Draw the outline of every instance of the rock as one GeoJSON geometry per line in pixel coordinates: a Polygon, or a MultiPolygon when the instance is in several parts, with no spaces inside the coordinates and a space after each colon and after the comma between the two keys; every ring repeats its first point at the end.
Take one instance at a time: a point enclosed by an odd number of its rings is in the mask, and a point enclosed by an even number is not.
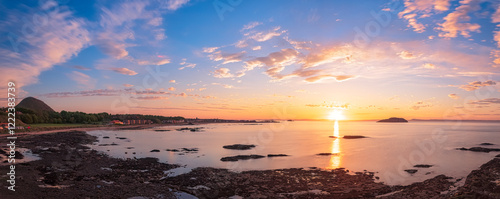
{"type": "Polygon", "coordinates": [[[420,164],[416,164],[418,165],[414,165],[414,167],[419,168],[429,168],[433,166],[434,165],[420,164]]]}
{"type": "Polygon", "coordinates": [[[182,148],[183,151],[190,152],[197,152],[198,150],[198,148],[182,148]]]}
{"type": "Polygon", "coordinates": [[[325,156],[336,155],[339,155],[336,153],[319,153],[315,155],[325,156]]]}
{"type": "Polygon", "coordinates": [[[407,120],[403,118],[392,117],[388,119],[385,119],[377,121],[378,122],[386,122],[395,123],[393,122],[398,123],[405,123],[409,122],[407,120]]]}
{"type": "Polygon", "coordinates": [[[500,158],[494,158],[488,162],[484,164],[478,169],[471,172],[467,177],[463,186],[459,188],[457,193],[454,198],[500,198],[500,158]]]}
{"type": "Polygon", "coordinates": [[[258,155],[251,154],[253,155],[240,155],[236,156],[224,157],[219,160],[224,161],[236,161],[240,160],[257,159],[263,158],[266,156],[258,155]]]}
{"type": "Polygon", "coordinates": [[[499,154],[494,157],[500,157],[500,154],[499,154]]]}
{"type": "Polygon", "coordinates": [[[491,145],[495,145],[491,143],[480,143],[482,144],[478,144],[481,145],[486,146],[491,145]]]}
{"type": "Polygon", "coordinates": [[[126,137],[125,137],[116,137],[116,139],[122,139],[120,140],[127,139],[126,137]]]}
{"type": "Polygon", "coordinates": [[[348,135],[341,137],[344,139],[353,139],[368,138],[366,136],[356,135],[348,135]]]}
{"type": "Polygon", "coordinates": [[[109,139],[111,137],[107,136],[104,136],[103,139],[109,139]]]}
{"type": "Polygon", "coordinates": [[[268,154],[267,157],[279,157],[288,156],[290,155],[284,154],[268,154]]]}
{"type": "Polygon", "coordinates": [[[179,150],[175,149],[166,149],[166,151],[177,152],[179,152],[179,150]]]}
{"type": "Polygon", "coordinates": [[[483,152],[488,153],[492,151],[500,151],[500,149],[496,148],[490,148],[476,147],[472,147],[468,149],[463,147],[461,148],[457,148],[457,150],[463,150],[477,152],[483,152]]]}
{"type": "Polygon", "coordinates": [[[160,152],[160,150],[156,149],[154,149],[149,152],[160,152]]]}
{"type": "Polygon", "coordinates": [[[186,128],[175,129],[178,131],[183,131],[188,130],[192,132],[196,132],[201,131],[201,129],[204,127],[198,127],[192,128],[184,127],[186,128]]]}
{"type": "Polygon", "coordinates": [[[171,131],[172,130],[160,129],[156,129],[158,130],[153,130],[159,132],[171,131]]]}
{"type": "Polygon", "coordinates": [[[403,170],[411,174],[414,174],[419,170],[415,169],[406,169],[408,170],[403,170]]]}
{"type": "Polygon", "coordinates": [[[257,145],[250,145],[238,144],[235,144],[231,145],[226,145],[222,147],[226,149],[241,150],[248,150],[255,147],[257,145]]]}
{"type": "Polygon", "coordinates": [[[15,151],[15,158],[13,159],[23,159],[24,157],[25,156],[21,153],[17,151],[15,151]]]}

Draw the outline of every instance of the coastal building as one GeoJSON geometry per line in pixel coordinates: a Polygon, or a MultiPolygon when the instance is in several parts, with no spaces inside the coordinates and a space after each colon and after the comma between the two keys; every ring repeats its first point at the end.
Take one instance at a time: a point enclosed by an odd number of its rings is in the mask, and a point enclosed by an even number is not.
{"type": "Polygon", "coordinates": [[[154,123],[150,120],[125,120],[124,119],[123,124],[129,125],[144,124],[150,124],[154,123]]]}
{"type": "Polygon", "coordinates": [[[109,124],[113,124],[116,125],[120,124],[123,125],[124,123],[118,120],[112,120],[112,122],[111,120],[109,124]]]}

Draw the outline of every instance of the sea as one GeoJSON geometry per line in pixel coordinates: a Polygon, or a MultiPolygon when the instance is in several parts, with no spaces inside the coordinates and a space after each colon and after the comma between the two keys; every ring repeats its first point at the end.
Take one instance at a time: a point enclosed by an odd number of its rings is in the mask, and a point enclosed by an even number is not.
{"type": "Polygon", "coordinates": [[[411,121],[407,123],[378,123],[374,121],[284,121],[277,123],[219,123],[179,126],[163,126],[154,128],[137,130],[101,130],[87,132],[98,137],[98,141],[89,147],[116,158],[131,158],[156,157],[162,162],[181,165],[181,167],[166,172],[167,177],[185,173],[197,167],[206,167],[223,168],[238,172],[250,170],[264,170],[293,168],[316,169],[334,169],[343,168],[354,174],[358,172],[373,172],[379,181],[389,185],[405,185],[426,180],[441,174],[465,181],[465,177],[473,170],[477,169],[483,164],[494,158],[499,152],[488,153],[457,150],[457,148],[483,147],[488,148],[500,148],[500,123],[488,122],[439,121],[411,121]],[[224,157],[251,154],[267,156],[259,159],[242,160],[235,162],[225,162],[220,159],[224,157]],[[233,144],[252,144],[257,146],[249,150],[230,150],[222,147],[233,144]],[[359,135],[365,138],[353,139],[342,138],[351,135],[359,135]],[[177,130],[182,128],[200,128],[199,131],[177,130]],[[268,154],[287,154],[282,157],[267,157],[268,154]],[[418,168],[413,166],[421,164],[432,166],[428,168],[418,168]],[[407,170],[417,169],[416,173],[410,174],[407,170]],[[479,145],[483,143],[489,143],[494,145],[479,145]],[[157,149],[160,152],[150,152],[157,149]]]}

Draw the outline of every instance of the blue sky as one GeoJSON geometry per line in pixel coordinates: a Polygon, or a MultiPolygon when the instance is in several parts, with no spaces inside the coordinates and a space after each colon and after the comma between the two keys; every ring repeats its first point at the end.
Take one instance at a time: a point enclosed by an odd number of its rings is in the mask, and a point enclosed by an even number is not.
{"type": "Polygon", "coordinates": [[[499,108],[500,26],[500,3],[492,0],[338,1],[302,1],[194,0],[109,1],[42,0],[38,1],[0,1],[0,33],[0,71],[8,77],[2,80],[2,86],[9,81],[16,81],[19,97],[34,96],[40,98],[57,110],[121,113],[135,113],[227,118],[258,119],[278,117],[277,110],[297,119],[325,119],[332,110],[343,110],[347,119],[376,119],[388,116],[402,116],[411,118],[456,119],[500,119],[499,108]]]}

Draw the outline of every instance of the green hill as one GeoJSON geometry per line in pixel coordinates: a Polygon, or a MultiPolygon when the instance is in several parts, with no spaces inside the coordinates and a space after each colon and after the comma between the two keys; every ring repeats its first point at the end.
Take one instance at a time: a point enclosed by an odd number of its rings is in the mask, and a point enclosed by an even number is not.
{"type": "Polygon", "coordinates": [[[26,97],[28,98],[24,98],[16,107],[16,109],[21,108],[29,109],[38,113],[43,112],[55,112],[52,108],[42,101],[33,97],[26,97]]]}

